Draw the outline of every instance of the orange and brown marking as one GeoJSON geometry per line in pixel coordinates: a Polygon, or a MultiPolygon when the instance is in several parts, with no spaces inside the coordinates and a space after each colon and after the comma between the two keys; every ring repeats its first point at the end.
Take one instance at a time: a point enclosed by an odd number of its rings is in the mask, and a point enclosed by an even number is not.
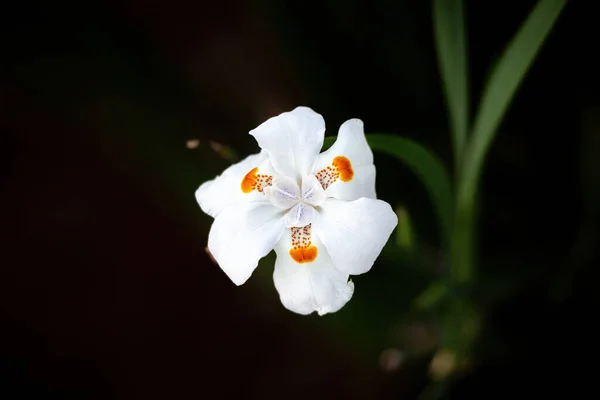
{"type": "Polygon", "coordinates": [[[327,189],[327,187],[334,183],[339,179],[343,182],[348,182],[352,180],[354,173],[351,162],[347,157],[343,156],[338,156],[334,158],[331,166],[328,166],[316,174],[316,177],[321,184],[323,189],[327,189]]]}
{"type": "Polygon", "coordinates": [[[353,168],[352,170],[352,165],[349,159],[343,156],[338,156],[333,159],[332,165],[337,169],[340,179],[345,182],[352,180],[354,173],[353,168]]]}
{"type": "Polygon", "coordinates": [[[313,262],[317,257],[318,252],[317,247],[312,244],[311,239],[311,223],[303,227],[291,227],[292,247],[289,252],[292,259],[298,263],[302,263],[313,262]]]}
{"type": "Polygon", "coordinates": [[[241,190],[245,193],[249,193],[256,189],[259,192],[263,192],[264,188],[272,185],[273,176],[268,175],[258,174],[258,168],[255,168],[246,174],[241,183],[241,190]]]}

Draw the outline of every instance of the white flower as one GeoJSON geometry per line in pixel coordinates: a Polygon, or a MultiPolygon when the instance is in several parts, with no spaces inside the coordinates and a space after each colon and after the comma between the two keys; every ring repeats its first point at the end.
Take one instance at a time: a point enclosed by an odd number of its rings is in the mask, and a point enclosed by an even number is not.
{"type": "Polygon", "coordinates": [[[284,306],[295,313],[309,314],[316,310],[321,315],[337,311],[347,303],[353,295],[354,285],[348,276],[368,272],[397,224],[397,218],[390,205],[376,198],[373,156],[364,136],[362,121],[355,119],[347,120],[340,128],[337,140],[331,148],[320,154],[324,138],[325,124],[321,115],[306,107],[300,107],[268,120],[249,133],[255,137],[262,151],[228,168],[218,177],[201,185],[196,192],[196,198],[203,211],[215,218],[209,234],[208,247],[217,263],[236,285],[244,284],[257,266],[259,260],[275,248],[277,256],[274,273],[274,282],[284,306]]]}

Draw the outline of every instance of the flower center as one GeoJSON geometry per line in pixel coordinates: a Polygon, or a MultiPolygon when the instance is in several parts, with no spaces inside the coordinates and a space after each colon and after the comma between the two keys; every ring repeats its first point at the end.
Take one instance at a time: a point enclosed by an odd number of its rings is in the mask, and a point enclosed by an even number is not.
{"type": "MultiPolygon", "coordinates": [[[[259,168],[254,168],[246,174],[241,183],[241,190],[245,193],[250,193],[254,191],[264,193],[273,206],[287,211],[284,217],[284,223],[290,230],[292,245],[289,251],[290,257],[299,264],[314,262],[318,255],[318,249],[312,242],[311,228],[313,220],[317,212],[314,208],[324,204],[326,197],[324,189],[328,186],[323,184],[322,176],[327,175],[332,183],[339,178],[343,181],[350,180],[353,173],[349,160],[346,164],[342,160],[334,161],[333,166],[320,172],[321,176],[309,175],[303,177],[300,185],[295,180],[288,177],[275,178],[271,175],[259,174],[259,168]]],[[[343,159],[348,160],[344,157],[337,157],[336,159],[343,159]]]]}
{"type": "Polygon", "coordinates": [[[273,185],[265,188],[264,192],[271,204],[283,210],[288,210],[285,216],[284,222],[287,227],[304,227],[312,222],[316,212],[314,208],[321,205],[325,201],[326,195],[321,185],[313,174],[303,177],[301,187],[292,178],[284,177],[276,180],[273,185]]]}

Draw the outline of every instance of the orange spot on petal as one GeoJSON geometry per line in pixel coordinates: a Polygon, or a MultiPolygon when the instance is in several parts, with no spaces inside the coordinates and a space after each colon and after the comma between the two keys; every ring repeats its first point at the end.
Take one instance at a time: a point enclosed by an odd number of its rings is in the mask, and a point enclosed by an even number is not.
{"type": "Polygon", "coordinates": [[[256,186],[257,180],[257,176],[256,176],[258,169],[259,168],[255,168],[246,174],[241,183],[241,188],[242,192],[247,193],[249,193],[253,191],[256,186]]]}
{"type": "Polygon", "coordinates": [[[301,264],[303,263],[312,262],[316,259],[318,251],[316,246],[309,246],[311,247],[306,247],[294,248],[290,249],[289,253],[292,258],[296,262],[301,264]]]}
{"type": "Polygon", "coordinates": [[[352,165],[349,159],[343,156],[336,156],[333,161],[332,164],[337,170],[339,177],[343,182],[347,182],[353,179],[354,172],[352,168],[352,165]]]}

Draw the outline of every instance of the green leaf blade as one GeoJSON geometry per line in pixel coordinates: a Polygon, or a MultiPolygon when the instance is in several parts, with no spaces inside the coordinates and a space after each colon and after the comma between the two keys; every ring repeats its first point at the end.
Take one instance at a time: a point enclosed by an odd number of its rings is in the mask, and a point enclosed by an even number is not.
{"type": "Polygon", "coordinates": [[[462,167],[462,189],[459,193],[460,198],[473,197],[482,167],[485,156],[495,136],[498,127],[504,117],[513,98],[540,50],[565,5],[568,0],[539,0],[496,64],[485,87],[483,95],[473,126],[471,140],[465,151],[465,161],[462,167]]]}
{"type": "Polygon", "coordinates": [[[453,143],[455,163],[459,165],[467,140],[467,134],[469,127],[469,98],[468,65],[466,38],[466,27],[464,13],[463,0],[433,0],[433,22],[436,48],[440,73],[449,114],[453,143]]]}

